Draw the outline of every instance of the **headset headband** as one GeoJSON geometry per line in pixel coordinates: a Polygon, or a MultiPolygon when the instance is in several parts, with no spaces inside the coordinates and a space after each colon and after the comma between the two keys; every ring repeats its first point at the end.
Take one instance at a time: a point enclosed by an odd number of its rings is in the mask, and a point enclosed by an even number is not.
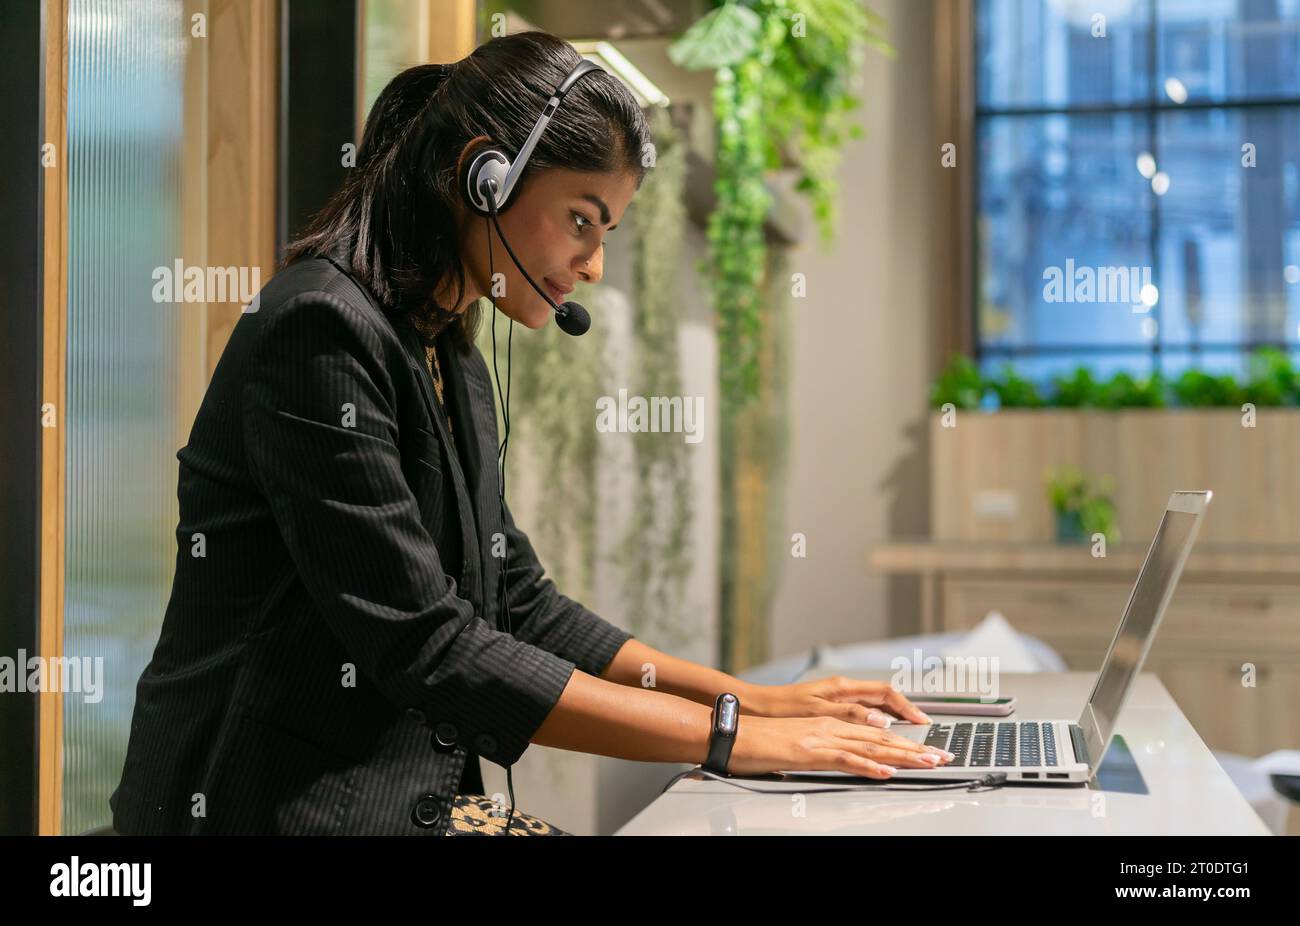
{"type": "Polygon", "coordinates": [[[590,72],[604,70],[593,62],[585,59],[574,67],[554,91],[513,162],[499,148],[490,148],[475,156],[468,172],[464,192],[470,206],[479,214],[488,215],[491,210],[487,197],[492,195],[497,211],[501,211],[507,202],[540,138],[568,92],[577,81],[590,72]]]}

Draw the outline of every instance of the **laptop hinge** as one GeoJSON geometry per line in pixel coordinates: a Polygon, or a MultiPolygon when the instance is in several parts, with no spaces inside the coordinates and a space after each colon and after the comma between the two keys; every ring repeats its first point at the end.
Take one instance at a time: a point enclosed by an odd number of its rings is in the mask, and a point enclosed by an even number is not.
{"type": "Polygon", "coordinates": [[[1086,765],[1091,765],[1088,757],[1088,753],[1086,741],[1082,728],[1076,724],[1070,724],[1069,728],[1076,759],[1086,765]]]}

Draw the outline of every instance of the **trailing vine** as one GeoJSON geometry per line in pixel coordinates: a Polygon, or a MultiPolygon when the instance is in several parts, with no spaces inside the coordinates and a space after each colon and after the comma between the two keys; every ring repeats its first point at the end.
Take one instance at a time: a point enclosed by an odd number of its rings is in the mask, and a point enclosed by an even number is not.
{"type": "Polygon", "coordinates": [[[760,291],[766,253],[764,221],[773,200],[763,181],[765,174],[761,101],[757,93],[766,59],[758,57],[718,70],[714,92],[714,106],[718,129],[717,174],[714,185],[718,203],[708,219],[707,234],[713,266],[699,268],[711,280],[719,340],[721,388],[725,411],[737,412],[758,391],[757,338],[761,325],[760,291]]]}
{"type": "Polygon", "coordinates": [[[724,412],[736,413],[759,393],[756,345],[763,309],[761,295],[766,254],[763,227],[773,200],[764,183],[766,175],[791,160],[799,176],[794,188],[809,197],[823,244],[828,246],[834,237],[837,170],[844,141],[862,134],[850,117],[861,101],[856,92],[865,45],[892,56],[895,52],[882,35],[884,21],[854,0],[725,0],[698,21],[669,49],[670,58],[682,68],[715,70],[713,101],[716,138],[714,191],[718,200],[708,223],[709,261],[699,265],[711,283],[718,328],[724,412]]]}
{"type": "Polygon", "coordinates": [[[782,333],[788,286],[766,245],[764,228],[773,200],[764,182],[768,172],[789,165],[799,174],[794,188],[809,198],[823,246],[834,240],[836,176],[843,141],[862,135],[850,115],[861,103],[855,91],[866,45],[892,57],[894,50],[883,37],[883,21],[854,0],[719,0],[713,9],[693,25],[669,49],[670,58],[682,68],[715,70],[713,105],[716,135],[714,192],[717,200],[708,223],[709,259],[698,266],[711,285],[720,354],[722,497],[720,603],[722,669],[731,672],[762,659],[766,648],[768,610],[784,557],[780,525],[786,447],[784,363],[782,333]]]}

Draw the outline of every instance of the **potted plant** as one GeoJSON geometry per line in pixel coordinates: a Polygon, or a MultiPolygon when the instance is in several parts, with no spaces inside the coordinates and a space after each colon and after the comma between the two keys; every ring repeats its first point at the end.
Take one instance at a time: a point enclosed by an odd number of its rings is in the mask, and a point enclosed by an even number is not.
{"type": "Polygon", "coordinates": [[[1094,487],[1080,470],[1072,466],[1049,469],[1047,476],[1048,495],[1056,517],[1056,540],[1062,543],[1086,543],[1096,534],[1101,533],[1109,543],[1119,539],[1113,500],[1113,480],[1103,476],[1094,487]]]}

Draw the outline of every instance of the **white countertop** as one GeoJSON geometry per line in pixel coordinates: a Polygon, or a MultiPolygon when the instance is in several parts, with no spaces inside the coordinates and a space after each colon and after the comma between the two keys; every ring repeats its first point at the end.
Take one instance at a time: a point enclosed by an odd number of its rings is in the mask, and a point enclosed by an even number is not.
{"type": "MultiPolygon", "coordinates": [[[[1270,835],[1267,828],[1234,785],[1155,675],[1146,672],[1138,677],[1115,732],[1126,741],[1148,794],[1136,793],[1124,783],[1126,760],[1121,747],[1111,746],[1099,777],[1085,786],[1035,786],[1018,784],[988,791],[789,793],[754,794],[715,780],[695,777],[683,778],[620,829],[615,835],[999,835],[1032,834],[1093,835],[1270,835]]],[[[1017,696],[1018,711],[1006,718],[952,717],[930,713],[937,720],[1077,719],[1096,678],[1094,672],[1000,674],[1000,692],[1017,696]]],[[[785,782],[740,779],[747,785],[794,791],[842,783],[846,780],[785,782]]],[[[889,670],[836,668],[809,673],[805,679],[834,674],[867,679],[889,679],[889,670]]]]}

